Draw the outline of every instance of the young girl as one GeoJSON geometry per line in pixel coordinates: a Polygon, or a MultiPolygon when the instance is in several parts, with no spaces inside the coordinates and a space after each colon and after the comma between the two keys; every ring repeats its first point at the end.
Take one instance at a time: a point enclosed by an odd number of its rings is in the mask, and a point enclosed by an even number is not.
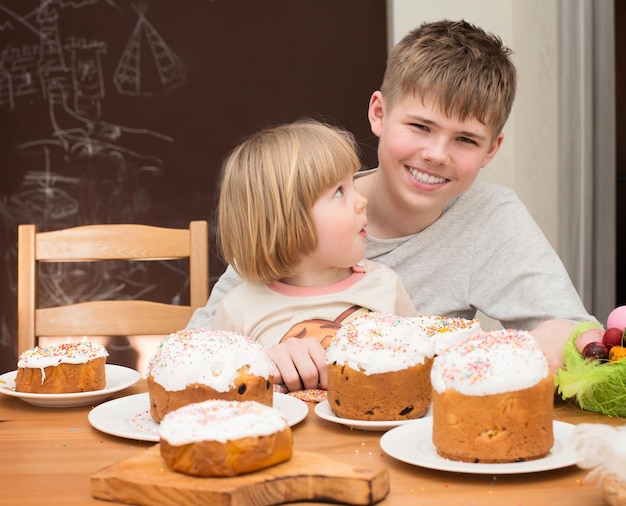
{"type": "MultiPolygon", "coordinates": [[[[353,178],[360,165],[353,137],[347,132],[309,119],[267,129],[254,134],[235,149],[224,163],[218,211],[218,240],[225,259],[245,281],[222,298],[211,327],[235,331],[253,338],[264,345],[277,366],[275,381],[284,384],[291,390],[314,386],[326,388],[325,347],[340,325],[365,312],[376,311],[414,317],[416,311],[398,276],[388,267],[364,259],[367,219],[365,210],[367,201],[355,188],[353,178]]],[[[202,319],[191,319],[190,327],[203,327],[202,319]]]]}

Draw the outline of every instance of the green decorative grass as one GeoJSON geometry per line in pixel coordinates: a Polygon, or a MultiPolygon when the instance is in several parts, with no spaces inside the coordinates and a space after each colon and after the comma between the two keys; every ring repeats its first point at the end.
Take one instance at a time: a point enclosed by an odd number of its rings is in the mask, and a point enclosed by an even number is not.
{"type": "Polygon", "coordinates": [[[575,399],[580,408],[584,410],[601,413],[609,416],[626,417],[626,360],[611,362],[603,362],[583,358],[575,345],[576,338],[584,331],[601,327],[591,322],[585,322],[577,325],[566,345],[564,351],[564,366],[558,370],[555,376],[555,383],[563,399],[575,399]]]}

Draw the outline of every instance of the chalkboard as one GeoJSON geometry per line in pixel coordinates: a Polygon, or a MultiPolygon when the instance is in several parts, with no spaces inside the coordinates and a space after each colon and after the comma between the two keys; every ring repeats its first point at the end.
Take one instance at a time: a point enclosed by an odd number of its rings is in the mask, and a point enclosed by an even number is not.
{"type": "MultiPolygon", "coordinates": [[[[145,1],[96,0],[0,0],[0,219],[2,274],[0,281],[0,371],[14,370],[16,357],[16,240],[18,223],[35,223],[44,231],[82,224],[131,222],[183,228],[192,218],[213,221],[218,177],[223,157],[246,135],[261,127],[311,116],[346,127],[354,133],[361,146],[364,166],[376,165],[376,140],[369,130],[366,113],[369,96],[380,85],[386,58],[386,2],[382,0],[159,0],[145,1]]],[[[167,275],[109,270],[89,273],[70,265],[68,271],[49,273],[50,285],[40,295],[43,304],[79,299],[88,293],[103,297],[151,298],[155,300],[184,300],[188,281],[176,266],[162,266],[167,275]]],[[[211,272],[213,282],[225,268],[212,247],[211,272]]]]}

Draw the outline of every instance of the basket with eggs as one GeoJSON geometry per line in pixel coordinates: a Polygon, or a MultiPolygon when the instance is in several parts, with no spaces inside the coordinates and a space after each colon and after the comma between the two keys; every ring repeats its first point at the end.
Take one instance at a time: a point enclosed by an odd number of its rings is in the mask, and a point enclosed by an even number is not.
{"type": "Polygon", "coordinates": [[[559,393],[563,399],[574,399],[581,409],[601,413],[609,416],[626,417],[626,306],[619,306],[608,315],[606,331],[596,323],[586,322],[578,324],[575,330],[565,346],[563,367],[558,370],[555,376],[555,382],[559,393]],[[589,333],[587,337],[594,337],[584,348],[581,354],[575,346],[577,338],[584,333],[589,333]]]}

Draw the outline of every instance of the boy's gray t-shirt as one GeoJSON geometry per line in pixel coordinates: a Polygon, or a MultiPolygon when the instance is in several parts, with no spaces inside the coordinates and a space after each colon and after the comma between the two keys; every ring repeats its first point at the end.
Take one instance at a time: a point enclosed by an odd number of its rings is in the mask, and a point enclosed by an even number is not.
{"type": "MultiPolygon", "coordinates": [[[[560,259],[524,205],[512,190],[500,185],[483,182],[476,182],[461,195],[450,201],[443,215],[425,230],[409,236],[391,239],[367,238],[366,258],[382,263],[394,269],[399,274],[419,313],[426,315],[457,316],[472,319],[478,309],[488,316],[501,322],[504,327],[531,330],[543,321],[552,319],[595,320],[585,309],[560,259]]],[[[222,297],[242,280],[229,266],[213,289],[206,307],[196,310],[188,327],[210,327],[213,315],[222,297]]]]}

